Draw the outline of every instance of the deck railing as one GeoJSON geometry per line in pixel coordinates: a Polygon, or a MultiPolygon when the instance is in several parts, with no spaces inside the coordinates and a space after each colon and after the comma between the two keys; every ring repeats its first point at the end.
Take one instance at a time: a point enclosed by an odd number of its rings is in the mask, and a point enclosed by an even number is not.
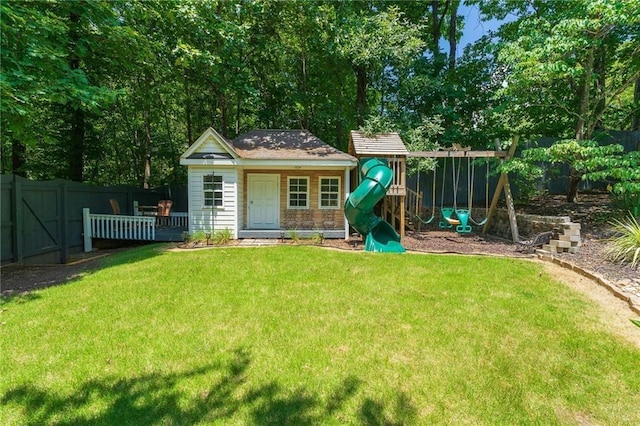
{"type": "Polygon", "coordinates": [[[154,241],[156,238],[156,230],[163,228],[177,228],[188,229],[188,212],[171,212],[169,216],[134,216],[122,215],[94,214],[90,213],[89,208],[84,208],[83,215],[84,247],[87,252],[92,250],[92,238],[149,241],[154,241]]]}
{"type": "Polygon", "coordinates": [[[97,214],[91,214],[88,208],[83,208],[83,215],[84,246],[85,252],[92,251],[92,238],[152,241],[155,239],[156,222],[156,217],[146,216],[133,216],[119,215],[97,214]]]}
{"type": "Polygon", "coordinates": [[[188,228],[188,212],[171,212],[169,216],[156,216],[158,226],[164,227],[179,228],[188,228]]]}
{"type": "Polygon", "coordinates": [[[389,168],[393,171],[393,180],[391,185],[387,192],[387,195],[396,195],[400,196],[406,194],[406,163],[405,158],[387,158],[389,168]]]}

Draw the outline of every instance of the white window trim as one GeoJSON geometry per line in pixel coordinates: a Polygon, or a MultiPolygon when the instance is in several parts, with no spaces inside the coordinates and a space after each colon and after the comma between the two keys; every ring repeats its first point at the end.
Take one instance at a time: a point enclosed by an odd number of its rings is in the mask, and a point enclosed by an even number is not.
{"type": "Polygon", "coordinates": [[[287,176],[287,193],[286,208],[289,209],[306,210],[310,209],[310,189],[311,191],[310,184],[311,180],[309,176],[287,176]],[[290,198],[291,193],[290,190],[291,183],[291,179],[306,179],[307,183],[306,203],[306,207],[295,206],[291,206],[290,203],[291,199],[290,198]]]}
{"type": "Polygon", "coordinates": [[[224,209],[225,204],[224,187],[225,183],[223,175],[214,172],[209,173],[202,174],[202,192],[203,196],[202,201],[202,209],[215,209],[220,210],[224,209]],[[205,195],[208,191],[214,194],[213,200],[215,203],[215,196],[216,190],[204,190],[205,183],[204,179],[208,176],[220,177],[221,181],[222,189],[219,191],[221,195],[221,205],[217,206],[215,204],[210,206],[206,205],[205,202],[206,197],[205,195]]]}
{"type": "Polygon", "coordinates": [[[318,208],[322,210],[339,210],[341,207],[341,176],[318,176],[318,208]],[[338,179],[338,200],[337,206],[333,207],[322,206],[322,179],[338,179]]]}

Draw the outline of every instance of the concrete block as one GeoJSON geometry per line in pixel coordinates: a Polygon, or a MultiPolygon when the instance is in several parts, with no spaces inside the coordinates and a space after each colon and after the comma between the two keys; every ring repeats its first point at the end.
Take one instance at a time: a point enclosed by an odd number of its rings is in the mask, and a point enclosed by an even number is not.
{"type": "Polygon", "coordinates": [[[579,234],[577,235],[560,235],[559,238],[560,241],[577,242],[579,242],[581,239],[579,234]]]}
{"type": "Polygon", "coordinates": [[[543,244],[542,250],[549,252],[553,254],[557,253],[557,247],[549,244],[545,244],[544,246],[543,244]]]}
{"type": "Polygon", "coordinates": [[[550,241],[550,245],[561,248],[570,248],[571,246],[571,242],[568,241],[552,240],[550,241]]]}
{"type": "Polygon", "coordinates": [[[570,230],[580,230],[581,228],[581,227],[580,223],[576,223],[570,222],[572,223],[567,223],[563,224],[564,228],[570,230]]]}
{"type": "Polygon", "coordinates": [[[574,254],[578,253],[579,249],[579,247],[571,247],[567,249],[567,252],[573,254],[574,254]]]}

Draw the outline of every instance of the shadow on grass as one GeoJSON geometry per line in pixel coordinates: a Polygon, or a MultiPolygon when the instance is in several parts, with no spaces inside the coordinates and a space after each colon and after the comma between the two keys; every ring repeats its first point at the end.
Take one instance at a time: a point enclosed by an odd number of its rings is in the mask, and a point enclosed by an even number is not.
{"type": "Polygon", "coordinates": [[[134,246],[121,247],[116,251],[93,259],[89,257],[80,262],[56,265],[21,265],[2,267],[2,284],[0,288],[0,306],[11,302],[20,303],[32,301],[40,298],[38,291],[46,288],[71,284],[102,270],[147,260],[164,253],[169,245],[165,244],[150,244],[144,245],[138,244],[134,246]]]}
{"type": "MultiPolygon", "coordinates": [[[[153,373],[125,379],[113,377],[88,380],[70,395],[63,395],[31,385],[24,385],[12,388],[0,397],[0,404],[25,414],[24,424],[36,425],[43,424],[103,425],[122,424],[191,424],[199,422],[229,421],[253,424],[310,424],[323,423],[331,419],[348,421],[341,412],[349,401],[355,398],[362,384],[360,380],[351,376],[347,377],[323,399],[303,386],[292,391],[274,381],[258,386],[247,385],[247,376],[250,358],[246,350],[236,350],[229,361],[196,368],[178,373],[153,373]],[[189,388],[189,380],[211,383],[199,389],[189,388]],[[191,389],[188,393],[182,389],[191,389]]],[[[411,423],[415,418],[416,411],[406,396],[401,394],[392,402],[392,406],[386,406],[386,402],[367,399],[361,402],[356,414],[359,421],[368,424],[398,424],[411,423]]]]}

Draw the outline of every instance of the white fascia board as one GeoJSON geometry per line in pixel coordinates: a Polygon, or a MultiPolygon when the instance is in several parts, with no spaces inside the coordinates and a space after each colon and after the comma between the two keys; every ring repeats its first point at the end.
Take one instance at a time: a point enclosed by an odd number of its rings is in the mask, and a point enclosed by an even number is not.
{"type": "Polygon", "coordinates": [[[210,137],[217,141],[226,152],[235,158],[239,157],[236,152],[218,132],[211,128],[209,128],[203,132],[203,133],[181,156],[181,165],[183,159],[187,160],[186,159],[199,149],[202,144],[210,137]]]}
{"type": "Polygon", "coordinates": [[[244,167],[266,169],[307,169],[318,170],[330,168],[337,169],[351,169],[357,166],[357,161],[340,160],[328,161],[300,160],[272,160],[250,159],[196,159],[180,158],[180,165],[205,166],[244,167]]]}
{"type": "Polygon", "coordinates": [[[180,158],[180,164],[189,166],[193,165],[198,166],[216,166],[233,167],[239,165],[238,160],[234,159],[196,159],[180,158]]]}

